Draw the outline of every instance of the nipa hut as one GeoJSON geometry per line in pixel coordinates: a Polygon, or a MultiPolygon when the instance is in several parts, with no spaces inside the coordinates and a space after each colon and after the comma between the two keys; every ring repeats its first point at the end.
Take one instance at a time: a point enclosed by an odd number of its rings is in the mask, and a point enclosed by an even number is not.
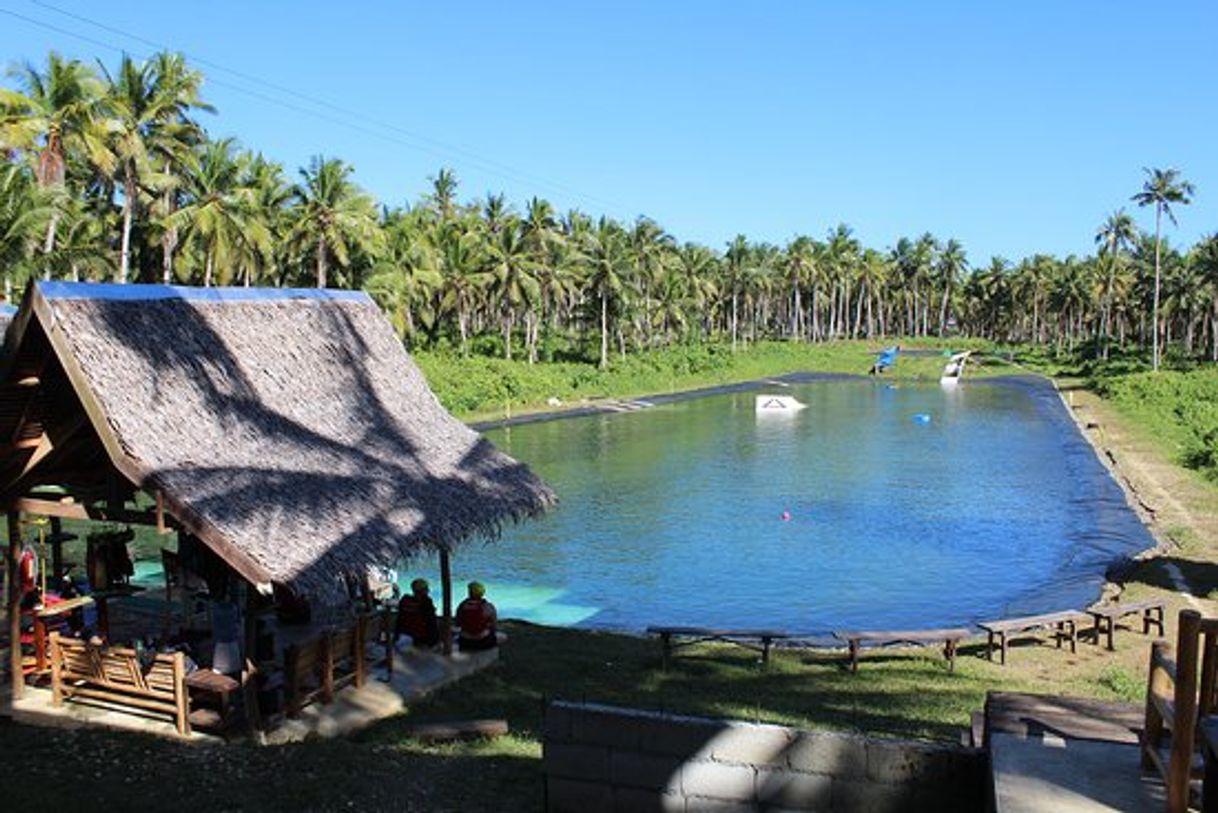
{"type": "Polygon", "coordinates": [[[31,286],[7,333],[0,362],[0,433],[14,440],[0,464],[0,497],[10,517],[10,537],[17,541],[17,513],[174,525],[192,535],[265,595],[274,584],[323,603],[346,596],[351,580],[429,549],[445,552],[470,537],[494,537],[504,522],[539,514],[555,501],[554,493],[528,468],[503,454],[444,410],[374,302],[363,293],[315,290],[225,289],[45,282],[31,286]],[[139,512],[131,499],[138,490],[154,496],[156,510],[139,512]]]}

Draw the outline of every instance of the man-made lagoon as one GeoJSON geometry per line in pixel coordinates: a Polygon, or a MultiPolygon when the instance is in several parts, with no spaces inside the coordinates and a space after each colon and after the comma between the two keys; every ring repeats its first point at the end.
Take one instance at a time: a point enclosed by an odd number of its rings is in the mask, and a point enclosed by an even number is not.
{"type": "MultiPolygon", "coordinates": [[[[489,431],[487,436],[509,454],[530,464],[558,491],[563,503],[545,518],[507,529],[498,544],[468,546],[453,559],[458,577],[486,580],[502,615],[545,623],[634,630],[653,624],[780,628],[810,636],[841,628],[903,628],[960,624],[996,616],[1084,606],[1097,598],[1107,564],[1154,544],[1077,428],[1051,384],[1038,378],[968,380],[955,389],[878,379],[826,380],[683,400],[633,412],[555,420],[489,431]],[[755,396],[762,391],[795,396],[808,407],[791,415],[756,415],[755,396]]],[[[435,570],[429,562],[402,571],[402,581],[435,570]]]]}

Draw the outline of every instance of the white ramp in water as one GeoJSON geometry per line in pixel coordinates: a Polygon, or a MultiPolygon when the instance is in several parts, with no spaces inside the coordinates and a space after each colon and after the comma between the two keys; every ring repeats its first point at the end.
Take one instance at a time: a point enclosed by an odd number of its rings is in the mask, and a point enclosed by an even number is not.
{"type": "Polygon", "coordinates": [[[790,396],[780,395],[757,395],[755,403],[756,414],[792,414],[806,408],[805,404],[790,396]]]}

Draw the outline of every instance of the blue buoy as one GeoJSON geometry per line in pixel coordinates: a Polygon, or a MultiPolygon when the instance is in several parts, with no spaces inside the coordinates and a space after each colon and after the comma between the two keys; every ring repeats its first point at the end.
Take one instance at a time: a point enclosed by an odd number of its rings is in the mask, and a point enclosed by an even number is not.
{"type": "Polygon", "coordinates": [[[931,421],[931,415],[924,413],[916,413],[912,418],[915,423],[924,424],[929,424],[931,421]]]}

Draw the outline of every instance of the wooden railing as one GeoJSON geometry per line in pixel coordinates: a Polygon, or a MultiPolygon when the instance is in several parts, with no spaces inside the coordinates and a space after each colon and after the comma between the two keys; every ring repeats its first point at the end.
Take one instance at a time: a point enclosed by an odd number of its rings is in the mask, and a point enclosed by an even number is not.
{"type": "Polygon", "coordinates": [[[1188,810],[1189,792],[1199,719],[1214,712],[1218,705],[1218,619],[1205,619],[1195,610],[1182,610],[1178,617],[1177,642],[1175,646],[1164,640],[1156,641],[1151,648],[1144,729],[1142,739],[1142,764],[1145,769],[1156,769],[1166,784],[1168,813],[1184,813],[1188,810]],[[1170,730],[1170,737],[1167,754],[1162,753],[1165,735],[1170,730]]]}

